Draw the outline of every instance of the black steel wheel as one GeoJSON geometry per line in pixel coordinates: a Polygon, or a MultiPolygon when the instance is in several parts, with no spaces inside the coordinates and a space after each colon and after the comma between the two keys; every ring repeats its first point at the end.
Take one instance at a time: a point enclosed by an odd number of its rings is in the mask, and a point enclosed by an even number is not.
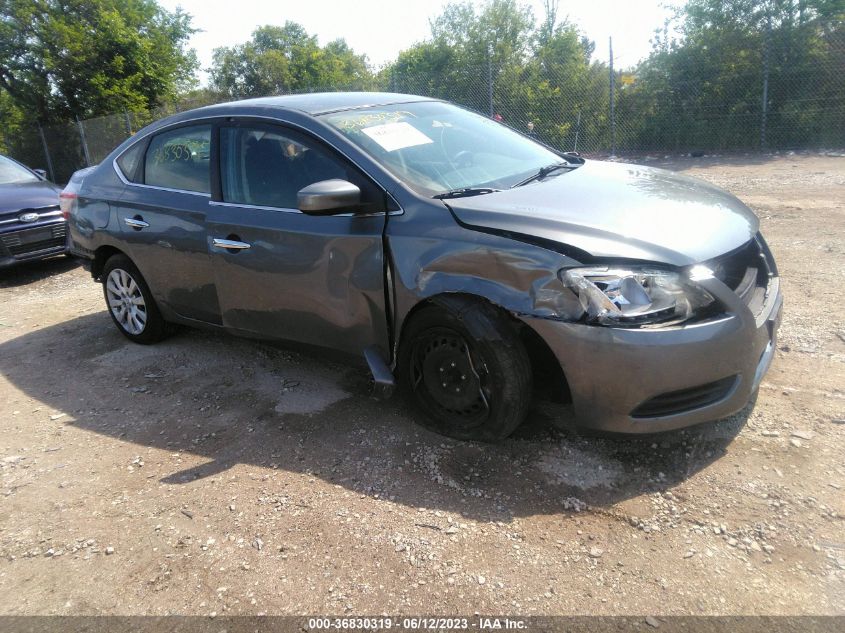
{"type": "Polygon", "coordinates": [[[525,348],[507,315],[482,300],[458,295],[447,295],[433,301],[413,315],[403,334],[403,343],[400,349],[400,380],[406,392],[426,416],[423,425],[441,434],[465,440],[496,441],[508,437],[524,418],[529,404],[532,386],[531,366],[525,348]]]}
{"type": "Polygon", "coordinates": [[[459,332],[445,327],[436,327],[425,331],[412,342],[411,379],[414,391],[427,400],[429,409],[439,411],[441,415],[452,416],[458,425],[468,429],[483,424],[489,413],[490,386],[487,373],[483,367],[481,376],[476,368],[467,342],[459,332]]]}

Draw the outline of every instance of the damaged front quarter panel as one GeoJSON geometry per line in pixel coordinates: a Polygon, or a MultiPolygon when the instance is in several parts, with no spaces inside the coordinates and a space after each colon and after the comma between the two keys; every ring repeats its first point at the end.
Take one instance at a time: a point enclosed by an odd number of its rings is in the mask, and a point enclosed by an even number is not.
{"type": "Polygon", "coordinates": [[[569,321],[578,320],[584,312],[578,297],[560,281],[558,273],[561,269],[577,265],[577,261],[560,253],[510,238],[468,230],[457,227],[451,238],[391,235],[389,240],[390,254],[396,273],[397,320],[404,318],[416,304],[423,300],[445,293],[464,293],[482,297],[515,315],[569,321]]]}

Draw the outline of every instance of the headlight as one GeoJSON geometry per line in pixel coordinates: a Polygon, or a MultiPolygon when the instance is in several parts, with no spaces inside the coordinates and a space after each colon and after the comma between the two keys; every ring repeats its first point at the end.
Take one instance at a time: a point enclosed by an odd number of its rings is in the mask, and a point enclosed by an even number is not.
{"type": "MultiPolygon", "coordinates": [[[[658,270],[599,267],[562,270],[560,275],[562,282],[576,294],[588,322],[624,327],[632,327],[656,324],[668,325],[685,321],[714,303],[713,297],[705,290],[688,278],[674,272],[658,270]]],[[[701,278],[702,272],[697,269],[695,278],[701,278]]]]}

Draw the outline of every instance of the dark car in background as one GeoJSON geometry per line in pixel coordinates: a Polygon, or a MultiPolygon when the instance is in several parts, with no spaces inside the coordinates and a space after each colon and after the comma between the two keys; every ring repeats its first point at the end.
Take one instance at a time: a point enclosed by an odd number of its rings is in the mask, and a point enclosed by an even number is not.
{"type": "Polygon", "coordinates": [[[63,194],[71,202],[70,229],[73,252],[84,258],[103,290],[110,316],[123,335],[137,343],[152,343],[167,335],[174,323],[327,347],[367,361],[377,389],[389,393],[396,376],[433,430],[462,439],[498,440],[510,434],[524,418],[538,386],[560,401],[570,401],[580,425],[600,430],[645,433],[679,428],[736,413],[750,401],[773,358],[782,302],[777,268],[752,211],[731,194],[706,183],[659,169],[589,160],[555,151],[488,118],[441,101],[397,94],[335,93],[256,99],[184,112],[153,124],[122,144],[98,167],[74,176],[63,194]]]}
{"type": "Polygon", "coordinates": [[[67,223],[60,207],[60,188],[47,180],[43,172],[30,169],[8,157],[0,155],[0,268],[13,265],[20,262],[38,260],[67,252],[67,223]]]}

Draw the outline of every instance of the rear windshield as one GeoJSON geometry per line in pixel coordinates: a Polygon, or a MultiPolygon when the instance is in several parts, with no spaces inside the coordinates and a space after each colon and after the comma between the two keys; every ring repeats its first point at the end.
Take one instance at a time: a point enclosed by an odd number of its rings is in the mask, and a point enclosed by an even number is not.
{"type": "Polygon", "coordinates": [[[36,175],[14,161],[4,156],[0,156],[0,184],[12,184],[30,182],[38,182],[39,178],[36,175]]]}

